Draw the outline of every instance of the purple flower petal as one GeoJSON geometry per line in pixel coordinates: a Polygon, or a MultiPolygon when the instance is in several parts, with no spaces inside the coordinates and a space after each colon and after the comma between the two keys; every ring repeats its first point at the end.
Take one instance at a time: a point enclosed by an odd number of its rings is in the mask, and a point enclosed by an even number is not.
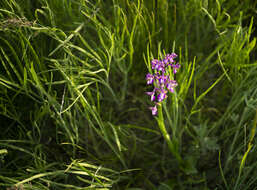
{"type": "Polygon", "coordinates": [[[157,65],[158,67],[159,61],[160,60],[155,59],[154,59],[151,61],[152,69],[156,69],[157,65]]]}
{"type": "Polygon", "coordinates": [[[167,79],[167,76],[163,75],[162,75],[158,77],[158,80],[161,85],[166,83],[167,79]]]}
{"type": "Polygon", "coordinates": [[[177,64],[173,65],[175,64],[172,65],[173,69],[173,73],[176,74],[178,69],[180,68],[180,64],[178,62],[177,64]]]}
{"type": "Polygon", "coordinates": [[[157,106],[155,105],[154,107],[150,107],[148,108],[152,111],[152,115],[156,115],[157,113],[157,106]]]}
{"type": "Polygon", "coordinates": [[[160,92],[157,97],[158,101],[159,102],[163,101],[167,96],[166,91],[162,89],[161,88],[160,92]]]}
{"type": "Polygon", "coordinates": [[[169,81],[166,86],[168,90],[172,93],[174,93],[174,89],[177,85],[177,82],[174,80],[169,80],[169,81]]]}
{"type": "Polygon", "coordinates": [[[172,58],[176,58],[177,56],[177,54],[173,53],[170,55],[172,58]]]}
{"type": "Polygon", "coordinates": [[[148,83],[148,85],[153,83],[154,79],[154,75],[153,75],[149,73],[146,75],[147,85],[148,83]]]}
{"type": "Polygon", "coordinates": [[[178,56],[174,53],[170,54],[167,54],[165,57],[165,59],[169,61],[171,63],[175,62],[174,59],[175,58],[178,56]]]}
{"type": "Polygon", "coordinates": [[[152,92],[146,92],[147,95],[151,96],[151,101],[154,101],[155,99],[155,90],[152,92]]]}
{"type": "Polygon", "coordinates": [[[167,65],[169,62],[169,60],[166,56],[163,60],[163,62],[167,65]]]}

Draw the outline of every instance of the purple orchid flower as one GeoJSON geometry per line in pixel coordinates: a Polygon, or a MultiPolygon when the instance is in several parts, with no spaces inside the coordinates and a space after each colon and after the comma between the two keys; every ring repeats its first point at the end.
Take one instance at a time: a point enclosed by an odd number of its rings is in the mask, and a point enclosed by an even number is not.
{"type": "Polygon", "coordinates": [[[154,75],[153,75],[149,73],[146,75],[147,84],[150,85],[148,84],[153,84],[154,80],[154,75]]]}
{"type": "Polygon", "coordinates": [[[166,85],[167,89],[172,93],[174,93],[174,89],[177,85],[177,82],[174,80],[169,80],[169,81],[166,85]]]}
{"type": "Polygon", "coordinates": [[[154,107],[150,107],[148,108],[152,111],[152,115],[157,115],[157,106],[156,105],[154,107]]]}
{"type": "Polygon", "coordinates": [[[151,97],[151,101],[154,101],[155,99],[155,88],[153,92],[147,92],[145,93],[151,97]]]}
{"type": "Polygon", "coordinates": [[[167,96],[167,91],[163,89],[159,90],[159,93],[157,97],[158,101],[159,102],[163,101],[167,96]]]}
{"type": "Polygon", "coordinates": [[[157,105],[167,98],[168,97],[167,92],[175,93],[174,92],[174,88],[178,85],[176,81],[175,80],[171,80],[169,75],[168,66],[171,66],[173,69],[173,74],[176,74],[179,68],[180,68],[180,64],[179,63],[175,63],[174,59],[178,56],[174,53],[172,53],[166,55],[163,60],[152,59],[151,64],[154,75],[149,73],[146,76],[147,85],[149,85],[153,84],[154,88],[155,89],[151,92],[146,92],[146,94],[150,96],[151,100],[151,101],[155,103],[155,106],[148,108],[152,111],[152,115],[156,115],[157,113],[157,105]],[[157,99],[156,101],[156,97],[157,95],[157,99]]]}

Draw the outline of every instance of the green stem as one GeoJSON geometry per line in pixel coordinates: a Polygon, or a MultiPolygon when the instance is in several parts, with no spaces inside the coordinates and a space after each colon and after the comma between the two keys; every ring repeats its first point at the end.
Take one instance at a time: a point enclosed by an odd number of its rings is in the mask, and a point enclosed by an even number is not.
{"type": "Polygon", "coordinates": [[[183,164],[183,161],[174,144],[171,139],[169,134],[166,129],[164,122],[162,109],[162,105],[160,104],[158,107],[158,115],[157,119],[158,125],[165,140],[166,141],[171,152],[175,157],[179,163],[179,164],[183,164]]]}

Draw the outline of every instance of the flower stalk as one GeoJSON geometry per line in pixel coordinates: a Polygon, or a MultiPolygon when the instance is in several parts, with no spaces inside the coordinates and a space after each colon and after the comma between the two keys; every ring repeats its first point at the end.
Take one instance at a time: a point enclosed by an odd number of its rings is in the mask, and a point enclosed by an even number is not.
{"type": "Polygon", "coordinates": [[[184,162],[183,161],[174,142],[172,140],[167,130],[166,129],[165,125],[164,120],[162,109],[162,105],[160,104],[158,107],[158,117],[156,118],[158,123],[159,128],[167,144],[170,151],[175,157],[179,163],[180,165],[184,162]]]}

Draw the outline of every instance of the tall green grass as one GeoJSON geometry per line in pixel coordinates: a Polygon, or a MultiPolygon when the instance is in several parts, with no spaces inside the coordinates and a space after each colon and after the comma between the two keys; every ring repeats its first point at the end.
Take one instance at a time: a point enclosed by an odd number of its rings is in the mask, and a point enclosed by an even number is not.
{"type": "Polygon", "coordinates": [[[99,1],[76,0],[72,1],[42,0],[38,1],[2,0],[0,4],[0,120],[1,127],[0,154],[0,186],[5,189],[63,189],[234,189],[253,189],[256,185],[256,151],[255,140],[257,104],[256,77],[257,72],[255,56],[256,44],[254,18],[255,4],[248,0],[241,4],[231,0],[203,1],[161,1],[157,0],[119,1],[99,1]],[[167,100],[163,111],[165,128],[170,135],[178,153],[187,164],[187,169],[183,170],[170,151],[157,126],[157,122],[148,109],[150,102],[145,94],[148,89],[145,79],[151,59],[158,58],[169,52],[177,52],[181,68],[176,77],[179,85],[171,98],[167,100]]]}

